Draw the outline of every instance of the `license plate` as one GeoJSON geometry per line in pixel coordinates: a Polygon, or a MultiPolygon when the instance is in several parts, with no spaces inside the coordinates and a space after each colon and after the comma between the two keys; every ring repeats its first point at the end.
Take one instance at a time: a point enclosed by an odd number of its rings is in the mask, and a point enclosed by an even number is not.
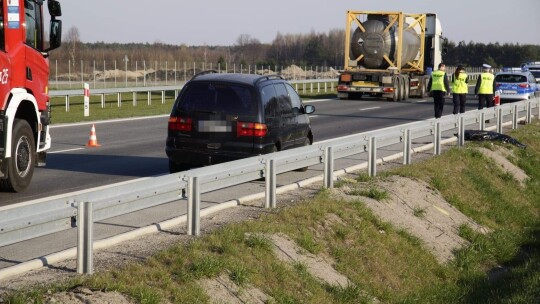
{"type": "Polygon", "coordinates": [[[502,93],[505,94],[517,94],[517,91],[513,90],[503,90],[502,93]]]}
{"type": "Polygon", "coordinates": [[[199,121],[198,126],[199,132],[230,132],[232,131],[232,127],[230,122],[226,121],[199,121]]]}

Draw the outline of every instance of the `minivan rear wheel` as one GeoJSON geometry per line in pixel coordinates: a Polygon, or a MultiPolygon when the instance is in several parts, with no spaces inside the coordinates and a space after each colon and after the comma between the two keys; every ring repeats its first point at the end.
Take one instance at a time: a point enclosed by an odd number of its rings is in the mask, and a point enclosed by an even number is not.
{"type": "Polygon", "coordinates": [[[189,170],[190,168],[187,164],[181,163],[177,163],[171,160],[169,160],[169,171],[171,174],[183,171],[189,170]]]}
{"type": "MultiPolygon", "coordinates": [[[[305,147],[310,145],[311,143],[310,139],[309,138],[305,138],[305,140],[303,146],[305,147]]],[[[304,167],[300,168],[294,171],[302,172],[306,172],[308,169],[308,167],[304,167]]]]}

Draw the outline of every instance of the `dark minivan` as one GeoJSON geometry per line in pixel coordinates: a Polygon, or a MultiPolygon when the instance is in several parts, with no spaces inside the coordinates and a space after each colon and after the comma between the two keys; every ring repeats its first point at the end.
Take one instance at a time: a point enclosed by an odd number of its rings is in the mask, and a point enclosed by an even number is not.
{"type": "Polygon", "coordinates": [[[194,167],[205,166],[312,144],[313,136],[308,115],[316,111],[313,105],[303,105],[300,97],[291,85],[281,77],[273,75],[264,76],[249,74],[224,74],[213,71],[205,71],[194,76],[182,89],[173,106],[168,125],[168,134],[166,142],[166,153],[169,159],[169,168],[171,173],[182,171],[194,167]]]}

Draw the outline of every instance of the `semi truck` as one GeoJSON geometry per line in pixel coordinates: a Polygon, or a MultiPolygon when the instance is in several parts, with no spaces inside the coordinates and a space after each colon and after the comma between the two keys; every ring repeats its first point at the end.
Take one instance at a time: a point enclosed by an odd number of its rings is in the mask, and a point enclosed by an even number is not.
{"type": "Polygon", "coordinates": [[[337,93],[339,99],[360,99],[366,96],[382,97],[392,101],[404,100],[410,97],[424,97],[428,94],[427,85],[431,73],[442,61],[442,56],[446,51],[447,39],[442,36],[441,24],[435,13],[411,14],[396,12],[347,11],[346,18],[345,43],[344,58],[345,56],[344,68],[339,74],[337,93]]]}
{"type": "Polygon", "coordinates": [[[44,10],[44,0],[0,0],[0,153],[0,191],[20,192],[26,189],[30,184],[34,171],[34,167],[45,165],[46,151],[51,147],[51,139],[49,130],[51,117],[48,90],[49,68],[48,53],[61,45],[62,22],[56,18],[61,16],[61,4],[56,0],[47,0],[47,8],[50,16],[49,21],[49,42],[45,41],[44,10]]]}

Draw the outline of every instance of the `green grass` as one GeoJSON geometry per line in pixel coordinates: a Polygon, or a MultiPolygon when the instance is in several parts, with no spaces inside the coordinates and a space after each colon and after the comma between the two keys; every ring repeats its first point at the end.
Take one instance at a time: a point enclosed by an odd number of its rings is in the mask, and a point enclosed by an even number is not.
{"type": "MultiPolygon", "coordinates": [[[[416,178],[428,182],[459,210],[490,230],[485,234],[476,232],[468,226],[462,224],[458,233],[471,243],[457,252],[455,260],[447,264],[440,265],[433,255],[423,248],[421,240],[382,220],[367,208],[360,197],[353,202],[336,199],[329,190],[322,190],[313,198],[303,203],[269,212],[257,220],[230,224],[185,244],[179,244],[144,261],[111,271],[78,277],[63,283],[15,292],[4,297],[4,303],[41,303],[47,293],[83,286],[95,290],[118,291],[141,303],[209,303],[209,298],[195,280],[203,278],[214,278],[225,274],[240,286],[253,285],[273,298],[275,303],[369,303],[373,297],[384,303],[538,303],[540,299],[540,133],[540,124],[537,120],[533,125],[522,126],[509,135],[528,145],[528,149],[517,149],[512,146],[505,146],[514,152],[512,161],[517,164],[529,175],[530,179],[523,188],[513,179],[508,178],[493,162],[471,148],[475,144],[469,144],[464,148],[454,148],[427,161],[397,168],[391,173],[416,178]],[[346,287],[333,287],[319,281],[309,274],[304,263],[287,264],[276,258],[268,235],[276,233],[285,234],[307,252],[330,257],[335,262],[333,266],[353,283],[346,287]],[[338,217],[340,221],[329,221],[329,216],[338,217]]],[[[422,216],[424,212],[419,208],[416,216],[422,216]]],[[[369,179],[368,186],[380,177],[369,179]]]]}

